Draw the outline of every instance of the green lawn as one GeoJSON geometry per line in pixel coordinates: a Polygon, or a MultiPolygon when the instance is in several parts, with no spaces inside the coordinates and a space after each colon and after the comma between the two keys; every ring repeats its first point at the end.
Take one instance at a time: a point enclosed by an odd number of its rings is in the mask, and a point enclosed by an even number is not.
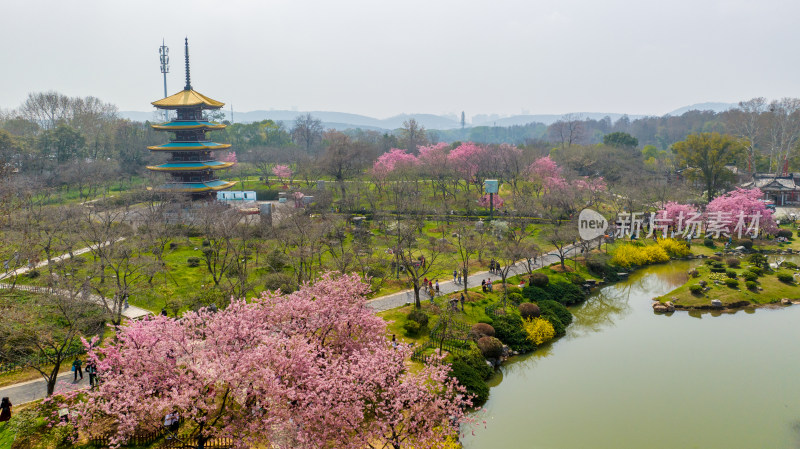
{"type": "MultiPolygon", "coordinates": [[[[696,278],[689,278],[686,284],[662,296],[654,299],[662,302],[671,301],[678,307],[684,307],[688,308],[710,306],[712,300],[718,299],[726,306],[744,301],[754,305],[768,304],[778,302],[783,298],[795,299],[800,298],[800,287],[796,282],[789,284],[779,281],[774,273],[765,273],[757,279],[758,286],[763,290],[753,291],[746,288],[745,281],[741,276],[742,272],[750,265],[743,263],[741,268],[728,268],[736,271],[738,278],[738,287],[733,288],[726,285],[723,280],[727,277],[725,273],[711,273],[709,265],[705,264],[697,267],[700,276],[696,278]],[[698,284],[702,280],[706,281],[709,290],[701,294],[693,294],[690,290],[690,286],[698,284]],[[715,279],[720,282],[715,284],[715,279]]],[[[792,272],[790,270],[780,269],[780,271],[792,272]]]]}

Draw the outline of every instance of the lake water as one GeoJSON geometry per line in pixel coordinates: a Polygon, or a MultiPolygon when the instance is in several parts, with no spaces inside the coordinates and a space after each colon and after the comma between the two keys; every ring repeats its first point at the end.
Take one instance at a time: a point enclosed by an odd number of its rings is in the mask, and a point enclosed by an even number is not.
{"type": "Polygon", "coordinates": [[[800,306],[723,314],[691,314],[679,311],[669,316],[653,314],[650,300],[684,283],[690,262],[682,261],[642,269],[625,281],[601,289],[582,305],[571,309],[576,317],[565,336],[552,344],[504,365],[501,372],[493,379],[490,398],[480,416],[488,422],[486,428],[478,427],[474,435],[462,439],[466,449],[525,449],[716,448],[799,448],[800,440],[800,306]]]}

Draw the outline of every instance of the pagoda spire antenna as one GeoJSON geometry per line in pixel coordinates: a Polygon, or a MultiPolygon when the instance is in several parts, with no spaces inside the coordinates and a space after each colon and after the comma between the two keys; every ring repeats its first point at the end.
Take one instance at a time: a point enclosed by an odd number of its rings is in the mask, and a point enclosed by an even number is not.
{"type": "Polygon", "coordinates": [[[185,62],[186,80],[186,84],[183,90],[192,90],[192,87],[190,83],[190,70],[189,57],[188,36],[185,39],[185,62]]]}
{"type": "MultiPolygon", "coordinates": [[[[168,97],[167,88],[167,74],[169,71],[169,48],[165,44],[163,37],[162,40],[162,45],[159,49],[160,59],[160,68],[163,75],[164,91],[164,98],[168,97]]],[[[168,112],[166,109],[164,112],[165,121],[169,121],[168,116],[168,112]]]]}

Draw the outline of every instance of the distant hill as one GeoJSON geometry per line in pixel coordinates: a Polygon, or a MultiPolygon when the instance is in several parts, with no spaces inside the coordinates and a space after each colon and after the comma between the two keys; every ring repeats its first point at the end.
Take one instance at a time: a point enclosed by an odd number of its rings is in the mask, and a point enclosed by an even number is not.
{"type": "Polygon", "coordinates": [[[723,112],[737,107],[737,103],[704,102],[682,107],[670,112],[664,115],[673,116],[679,116],[689,111],[693,110],[704,111],[723,112]]]}
{"type": "MultiPolygon", "coordinates": [[[[234,112],[234,122],[239,123],[250,123],[269,119],[283,122],[287,128],[291,128],[299,115],[309,113],[314,117],[321,120],[324,127],[340,130],[357,128],[384,132],[401,128],[404,121],[413,118],[428,130],[448,130],[461,128],[460,122],[452,118],[433,114],[402,114],[383,119],[379,119],[363,115],[331,111],[256,110],[247,112],[234,112]]],[[[467,127],[491,126],[506,127],[533,123],[552,124],[564,116],[556,114],[526,114],[504,117],[476,116],[474,123],[468,123],[467,127]]],[[[706,102],[683,107],[666,114],[676,116],[691,110],[711,110],[719,113],[737,106],[733,103],[722,103],[706,102]]],[[[577,118],[600,120],[607,116],[614,122],[625,115],[631,120],[646,117],[643,115],[632,115],[617,113],[587,112],[571,113],[577,118]]],[[[158,112],[120,111],[119,115],[123,118],[141,122],[158,120],[158,112]]],[[[229,111],[224,111],[229,118],[229,111]]]]}
{"type": "MultiPolygon", "coordinates": [[[[538,114],[534,115],[518,115],[490,120],[478,123],[472,123],[472,126],[506,126],[525,125],[531,123],[541,123],[549,125],[561,119],[565,115],[547,114],[538,114]]],[[[614,122],[620,118],[627,115],[629,119],[633,120],[644,117],[644,115],[632,115],[616,113],[605,113],[580,112],[571,114],[575,117],[583,119],[587,119],[600,120],[607,116],[614,122]]]]}

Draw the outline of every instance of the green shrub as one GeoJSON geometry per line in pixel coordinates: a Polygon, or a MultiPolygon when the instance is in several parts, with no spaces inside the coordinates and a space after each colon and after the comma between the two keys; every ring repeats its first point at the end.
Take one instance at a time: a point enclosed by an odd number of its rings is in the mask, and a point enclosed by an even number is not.
{"type": "Polygon", "coordinates": [[[748,256],[747,260],[752,264],[757,267],[763,268],[767,267],[767,259],[764,255],[759,253],[755,253],[748,256]]]}
{"type": "Polygon", "coordinates": [[[275,290],[280,289],[284,293],[290,293],[295,291],[298,287],[295,278],[285,273],[270,273],[264,276],[264,288],[267,290],[275,290]]]}
{"type": "Polygon", "coordinates": [[[735,288],[738,287],[739,283],[737,279],[728,278],[724,281],[727,286],[731,288],[735,288]]]}
{"type": "Polygon", "coordinates": [[[746,250],[751,250],[753,246],[753,240],[743,239],[742,240],[738,240],[736,244],[738,246],[743,246],[746,250]]]}
{"type": "Polygon", "coordinates": [[[407,336],[414,337],[418,336],[422,328],[419,323],[413,320],[408,320],[403,324],[403,328],[407,336]]]}
{"type": "Polygon", "coordinates": [[[597,276],[603,277],[612,282],[619,280],[617,273],[619,270],[610,263],[611,258],[608,254],[600,253],[590,254],[586,261],[586,265],[590,273],[597,276]]]}
{"type": "Polygon", "coordinates": [[[757,290],[758,285],[755,281],[751,281],[749,280],[745,282],[745,284],[748,290],[755,291],[757,290]]]}
{"type": "Polygon", "coordinates": [[[266,265],[273,271],[281,271],[286,265],[288,261],[287,256],[275,248],[274,250],[266,254],[265,259],[266,265]]]}
{"type": "Polygon", "coordinates": [[[417,322],[421,326],[419,327],[424,327],[428,325],[429,319],[428,315],[418,309],[414,309],[409,313],[407,317],[409,320],[417,322]]]}
{"type": "Polygon", "coordinates": [[[537,287],[542,288],[546,287],[549,283],[549,277],[542,273],[536,272],[531,275],[530,281],[530,285],[537,287]]]}
{"type": "Polygon", "coordinates": [[[459,384],[465,387],[468,394],[474,395],[472,400],[474,406],[479,406],[486,402],[489,396],[489,388],[478,371],[468,363],[461,359],[455,359],[451,364],[451,369],[449,376],[457,379],[459,384]]]}
{"type": "Polygon", "coordinates": [[[495,330],[496,337],[515,351],[520,352],[528,352],[535,349],[535,345],[527,339],[527,334],[523,327],[523,323],[520,317],[515,315],[497,316],[493,321],[493,326],[495,330]]]}
{"type": "Polygon", "coordinates": [[[478,372],[483,380],[488,380],[494,375],[495,371],[491,365],[487,363],[480,350],[475,345],[470,345],[470,347],[462,353],[453,355],[452,360],[461,360],[478,372]]]}
{"type": "Polygon", "coordinates": [[[689,286],[689,288],[690,292],[696,295],[702,294],[703,290],[703,286],[697,284],[693,284],[689,286]]]}
{"type": "Polygon", "coordinates": [[[190,257],[188,258],[187,259],[187,263],[189,267],[196,267],[200,266],[200,263],[201,259],[197,257],[190,257]]]}
{"type": "Polygon", "coordinates": [[[754,282],[758,279],[758,275],[750,270],[745,270],[747,271],[742,272],[741,276],[747,281],[751,281],[754,282]]]}
{"type": "Polygon", "coordinates": [[[729,266],[727,267],[736,268],[740,267],[740,259],[733,257],[725,259],[725,263],[729,266]]]}
{"type": "Polygon", "coordinates": [[[710,248],[714,248],[715,247],[713,239],[707,238],[703,240],[704,247],[705,246],[710,248]]]}
{"type": "Polygon", "coordinates": [[[696,278],[700,276],[700,272],[696,269],[692,269],[689,271],[689,275],[693,278],[696,278]]]}
{"type": "Polygon", "coordinates": [[[569,273],[565,273],[565,277],[573,284],[580,286],[584,284],[586,281],[584,277],[577,273],[571,272],[567,272],[569,273]]]}
{"type": "Polygon", "coordinates": [[[712,266],[709,270],[713,273],[724,273],[727,271],[726,268],[722,267],[712,266]]]}
{"type": "Polygon", "coordinates": [[[38,270],[34,269],[23,274],[23,276],[30,279],[34,279],[39,277],[41,273],[38,270]]]}
{"type": "Polygon", "coordinates": [[[776,233],[776,237],[781,237],[789,239],[792,239],[793,235],[792,231],[787,229],[781,229],[776,233]]]}
{"type": "Polygon", "coordinates": [[[798,265],[793,262],[789,261],[783,261],[780,265],[781,267],[791,269],[797,269],[798,267],[798,265]]]}
{"type": "Polygon", "coordinates": [[[763,275],[763,269],[757,266],[755,266],[748,268],[748,270],[753,273],[757,276],[759,276],[763,275]]]}
{"type": "Polygon", "coordinates": [[[210,241],[208,239],[204,239],[201,244],[202,247],[209,247],[210,245],[210,241]]]}
{"type": "Polygon", "coordinates": [[[469,337],[475,341],[476,341],[485,336],[495,336],[495,329],[491,325],[484,323],[477,323],[473,325],[469,333],[469,337]]]}
{"type": "Polygon", "coordinates": [[[554,301],[539,301],[539,308],[542,312],[542,316],[544,316],[545,311],[551,311],[565,327],[570,325],[572,322],[572,313],[562,304],[558,302],[554,301]]]}
{"type": "Polygon", "coordinates": [[[785,272],[778,272],[776,275],[779,281],[786,283],[791,283],[794,281],[794,277],[791,273],[785,272]]]}
{"type": "Polygon", "coordinates": [[[718,255],[714,254],[716,255],[709,256],[709,259],[715,262],[720,262],[722,261],[722,257],[718,255]]]}
{"type": "Polygon", "coordinates": [[[538,317],[541,315],[541,311],[538,305],[530,303],[521,303],[518,307],[522,319],[530,319],[538,317]]]}
{"type": "Polygon", "coordinates": [[[573,305],[582,302],[585,298],[583,290],[576,285],[568,282],[560,281],[551,282],[547,287],[547,291],[550,293],[550,297],[565,305],[573,305]]]}
{"type": "Polygon", "coordinates": [[[170,242],[168,245],[169,249],[172,250],[176,249],[179,245],[177,242],[170,242]]]}
{"type": "Polygon", "coordinates": [[[484,336],[477,341],[477,345],[481,352],[483,356],[487,359],[497,359],[501,357],[503,353],[503,343],[497,338],[489,336],[484,336]]]}
{"type": "Polygon", "coordinates": [[[552,309],[543,309],[540,317],[546,320],[552,324],[555,332],[555,336],[561,336],[565,335],[566,331],[566,327],[560,320],[556,314],[552,309]]]}
{"type": "Polygon", "coordinates": [[[257,201],[273,201],[278,199],[279,190],[275,189],[255,188],[254,190],[256,194],[257,201]]]}
{"type": "Polygon", "coordinates": [[[525,299],[525,298],[521,293],[517,292],[510,292],[507,298],[515,304],[519,304],[522,303],[525,299]]]}
{"type": "Polygon", "coordinates": [[[528,300],[533,302],[537,302],[541,300],[548,300],[552,299],[550,292],[542,288],[533,286],[525,286],[522,291],[522,295],[528,300]]]}
{"type": "Polygon", "coordinates": [[[737,273],[733,270],[726,270],[726,275],[728,278],[735,279],[738,277],[737,273]]]}

